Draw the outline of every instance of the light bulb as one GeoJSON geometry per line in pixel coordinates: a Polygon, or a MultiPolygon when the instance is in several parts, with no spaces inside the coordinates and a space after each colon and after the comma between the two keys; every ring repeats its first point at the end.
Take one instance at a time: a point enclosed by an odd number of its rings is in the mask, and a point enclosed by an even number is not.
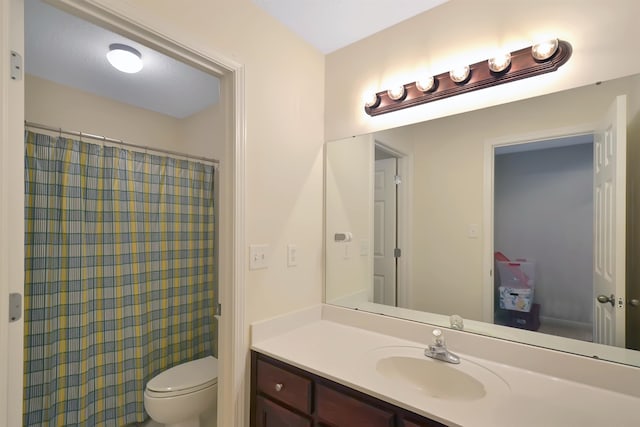
{"type": "Polygon", "coordinates": [[[433,89],[435,85],[435,81],[434,77],[430,76],[430,77],[422,79],[416,81],[416,88],[421,91],[423,92],[427,92],[432,90],[433,89]]]}
{"type": "Polygon", "coordinates": [[[366,107],[373,108],[378,105],[380,100],[377,94],[378,93],[371,92],[366,94],[364,98],[364,102],[366,107]]]}
{"type": "Polygon", "coordinates": [[[511,53],[499,53],[493,57],[488,60],[488,67],[492,72],[499,73],[507,69],[511,63],[511,53]]]}
{"type": "Polygon", "coordinates": [[[122,72],[129,73],[137,73],[143,68],[143,64],[140,52],[129,46],[122,44],[111,44],[109,47],[110,51],[106,55],[109,62],[113,67],[122,72]]]}
{"type": "Polygon", "coordinates": [[[539,61],[543,61],[548,59],[554,55],[558,48],[559,43],[557,38],[552,40],[544,41],[536,44],[532,46],[532,54],[533,58],[539,61]]]}
{"type": "Polygon", "coordinates": [[[392,88],[387,91],[387,96],[388,94],[389,98],[395,101],[401,100],[405,95],[405,90],[404,86],[400,85],[399,85],[392,88]]]}
{"type": "Polygon", "coordinates": [[[457,67],[450,71],[450,76],[451,80],[457,83],[461,83],[466,81],[468,78],[470,74],[470,67],[467,65],[463,66],[457,67]]]}

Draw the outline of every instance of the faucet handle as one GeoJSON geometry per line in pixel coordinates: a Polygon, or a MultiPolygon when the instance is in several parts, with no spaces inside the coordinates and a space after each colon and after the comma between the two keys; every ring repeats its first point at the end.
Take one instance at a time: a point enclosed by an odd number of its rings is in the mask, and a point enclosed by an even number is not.
{"type": "Polygon", "coordinates": [[[444,338],[442,335],[442,330],[438,329],[434,329],[432,332],[432,334],[434,338],[434,344],[440,346],[444,346],[444,338]]]}

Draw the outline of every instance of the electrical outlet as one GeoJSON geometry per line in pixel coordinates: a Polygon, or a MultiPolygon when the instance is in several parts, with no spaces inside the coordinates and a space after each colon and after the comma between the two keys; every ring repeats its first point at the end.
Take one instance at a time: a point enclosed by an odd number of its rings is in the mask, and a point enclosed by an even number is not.
{"type": "Polygon", "coordinates": [[[287,266],[289,267],[293,267],[297,266],[298,253],[297,246],[293,244],[288,244],[287,247],[287,266]]]}
{"type": "Polygon", "coordinates": [[[269,246],[265,244],[260,245],[254,244],[249,246],[249,266],[250,270],[264,269],[268,268],[268,250],[269,246]]]}

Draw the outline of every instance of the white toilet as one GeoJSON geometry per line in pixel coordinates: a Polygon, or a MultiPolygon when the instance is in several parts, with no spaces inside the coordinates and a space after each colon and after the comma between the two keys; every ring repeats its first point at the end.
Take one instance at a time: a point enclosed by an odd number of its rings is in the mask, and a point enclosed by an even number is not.
{"type": "Polygon", "coordinates": [[[144,403],[145,409],[153,421],[169,427],[206,427],[201,424],[200,416],[206,413],[211,414],[217,404],[218,360],[211,356],[202,358],[175,366],[153,377],[147,384],[144,394],[144,403]]]}

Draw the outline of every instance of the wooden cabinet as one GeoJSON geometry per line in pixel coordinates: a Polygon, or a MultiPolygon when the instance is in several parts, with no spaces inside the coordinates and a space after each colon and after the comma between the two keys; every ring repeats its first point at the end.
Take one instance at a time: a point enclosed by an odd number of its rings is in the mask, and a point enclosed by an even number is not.
{"type": "Polygon", "coordinates": [[[387,427],[394,426],[394,413],[388,410],[382,409],[355,397],[350,396],[329,386],[322,384],[318,384],[316,388],[316,409],[317,419],[325,424],[335,426],[356,426],[379,427],[387,427]]]}
{"type": "Polygon", "coordinates": [[[375,398],[256,352],[252,352],[251,401],[251,427],[399,427],[446,427],[445,425],[410,412],[375,398]]]}
{"type": "Polygon", "coordinates": [[[312,408],[311,395],[312,380],[308,378],[295,374],[290,371],[274,365],[263,360],[258,359],[256,368],[259,375],[257,376],[256,389],[259,393],[269,398],[306,414],[310,413],[312,408]]]}
{"type": "Polygon", "coordinates": [[[411,420],[403,418],[399,421],[398,427],[424,427],[441,426],[442,424],[434,422],[434,421],[427,419],[417,420],[419,419],[413,420],[411,420]]]}
{"type": "Polygon", "coordinates": [[[290,427],[310,427],[313,425],[311,420],[287,409],[268,399],[257,395],[255,413],[256,411],[255,422],[251,423],[257,427],[281,427],[285,426],[290,427]]]}

